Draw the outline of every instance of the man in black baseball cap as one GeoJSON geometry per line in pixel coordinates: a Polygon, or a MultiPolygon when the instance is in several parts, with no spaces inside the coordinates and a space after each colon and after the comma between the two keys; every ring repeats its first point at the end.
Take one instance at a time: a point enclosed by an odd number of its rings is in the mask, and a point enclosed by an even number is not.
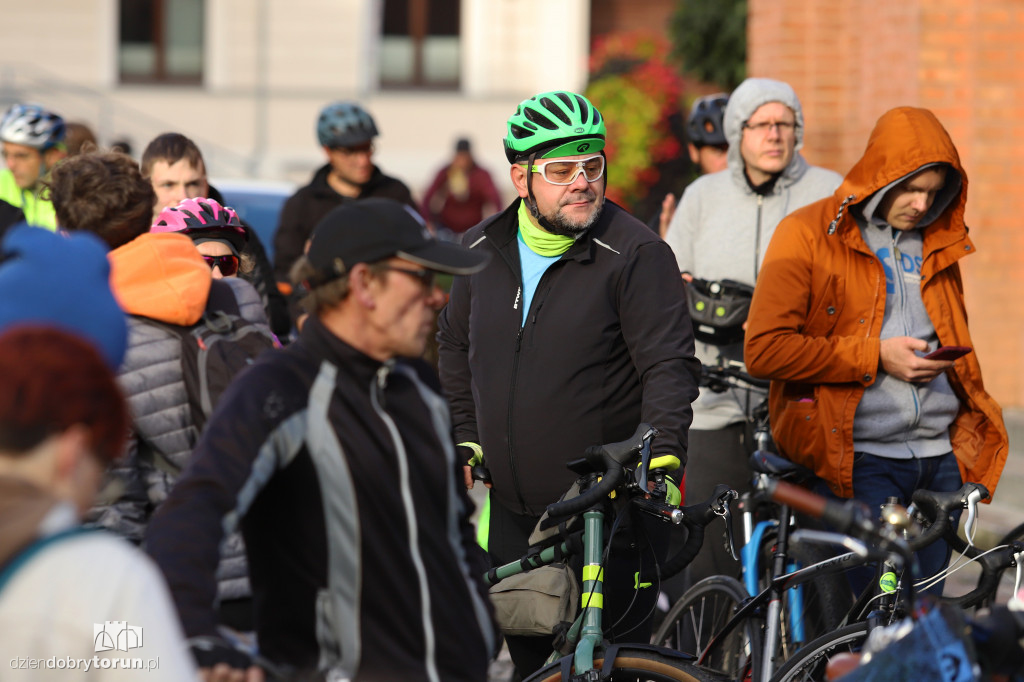
{"type": "Polygon", "coordinates": [[[496,642],[489,601],[482,577],[488,566],[468,521],[471,507],[462,482],[462,461],[456,459],[446,401],[436,392],[437,378],[420,356],[444,296],[434,283],[434,273],[469,274],[484,268],[488,257],[453,244],[434,241],[414,214],[394,200],[368,199],[334,208],[315,228],[308,253],[293,269],[293,279],[308,291],[304,303],[311,312],[297,340],[281,351],[268,353],[241,374],[226,392],[193,455],[193,460],[150,525],[146,545],[166,573],[188,636],[215,635],[216,552],[224,532],[241,525],[249,559],[261,654],[287,672],[356,680],[419,679],[483,680],[496,642]]]}
{"type": "Polygon", "coordinates": [[[458,275],[471,274],[482,269],[490,256],[485,254],[433,239],[419,216],[409,207],[390,199],[372,198],[356,203],[343,205],[329,212],[315,228],[307,255],[308,264],[315,274],[308,281],[322,282],[346,274],[347,269],[358,263],[377,263],[389,257],[395,257],[435,271],[458,275]]]}

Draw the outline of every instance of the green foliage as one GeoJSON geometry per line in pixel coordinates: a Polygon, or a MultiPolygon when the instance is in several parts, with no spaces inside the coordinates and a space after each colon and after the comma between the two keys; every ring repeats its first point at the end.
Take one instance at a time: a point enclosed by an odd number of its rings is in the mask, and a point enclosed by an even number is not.
{"type": "Polygon", "coordinates": [[[678,0],[678,6],[670,22],[669,33],[673,45],[672,57],[681,62],[683,70],[701,81],[717,84],[727,91],[732,91],[746,76],[746,40],[747,0],[678,0]]]}

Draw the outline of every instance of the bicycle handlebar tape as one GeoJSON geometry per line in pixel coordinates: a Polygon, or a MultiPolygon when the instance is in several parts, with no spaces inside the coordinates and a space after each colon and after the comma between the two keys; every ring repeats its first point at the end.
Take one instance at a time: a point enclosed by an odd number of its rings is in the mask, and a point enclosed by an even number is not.
{"type": "MultiPolygon", "coordinates": [[[[662,564],[660,568],[660,576],[662,580],[670,577],[678,573],[692,562],[702,548],[706,526],[718,515],[717,508],[726,492],[733,493],[727,485],[719,484],[708,499],[691,506],[680,508],[684,515],[683,523],[687,528],[689,533],[686,542],[679,552],[662,564]]],[[[644,569],[640,579],[646,582],[652,582],[657,576],[657,567],[644,569]]]]}
{"type": "Polygon", "coordinates": [[[933,543],[941,537],[946,537],[954,548],[964,545],[956,535],[956,529],[951,523],[950,512],[966,507],[971,493],[977,491],[980,500],[987,499],[990,494],[983,485],[969,482],[964,484],[959,490],[950,492],[938,492],[921,489],[915,490],[910,499],[932,522],[921,535],[908,541],[911,549],[917,551],[933,543]]]}
{"type": "Polygon", "coordinates": [[[768,490],[774,500],[813,517],[821,519],[841,532],[849,534],[862,539],[874,537],[875,533],[871,513],[867,506],[860,502],[852,499],[841,502],[830,500],[799,486],[783,481],[774,481],[769,483],[768,490]]]}
{"type": "Polygon", "coordinates": [[[552,527],[558,523],[560,519],[574,515],[584,511],[598,503],[605,497],[612,492],[622,478],[623,472],[622,465],[609,458],[606,462],[608,467],[600,481],[585,492],[574,498],[553,503],[547,507],[547,518],[542,520],[540,525],[542,530],[552,527]]]}

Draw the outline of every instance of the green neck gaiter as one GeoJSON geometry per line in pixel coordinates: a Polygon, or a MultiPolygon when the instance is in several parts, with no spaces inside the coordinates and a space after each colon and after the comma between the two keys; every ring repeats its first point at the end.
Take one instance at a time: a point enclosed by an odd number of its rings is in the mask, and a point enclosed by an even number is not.
{"type": "Polygon", "coordinates": [[[575,242],[573,238],[566,236],[551,234],[537,227],[532,223],[529,210],[526,205],[525,201],[522,201],[518,210],[519,232],[527,246],[538,255],[548,257],[558,256],[566,252],[575,242]]]}

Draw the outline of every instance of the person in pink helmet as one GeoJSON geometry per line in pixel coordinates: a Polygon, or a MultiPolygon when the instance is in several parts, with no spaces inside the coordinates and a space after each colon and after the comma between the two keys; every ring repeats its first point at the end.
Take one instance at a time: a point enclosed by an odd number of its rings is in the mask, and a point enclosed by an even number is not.
{"type": "Polygon", "coordinates": [[[180,201],[178,205],[165,208],[159,214],[150,231],[154,233],[179,232],[191,238],[197,249],[211,269],[213,278],[233,277],[251,271],[253,266],[251,259],[242,252],[248,240],[248,235],[237,214],[232,208],[223,206],[217,200],[209,198],[187,198],[180,201]]]}

